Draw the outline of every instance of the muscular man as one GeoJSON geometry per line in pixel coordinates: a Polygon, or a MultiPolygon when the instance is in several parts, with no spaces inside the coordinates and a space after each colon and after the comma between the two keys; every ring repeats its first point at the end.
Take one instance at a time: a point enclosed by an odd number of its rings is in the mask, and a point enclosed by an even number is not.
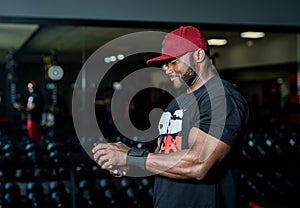
{"type": "Polygon", "coordinates": [[[129,147],[122,143],[114,143],[100,144],[93,148],[94,160],[104,169],[108,170],[115,175],[117,167],[123,171],[121,176],[134,174],[130,171],[139,169],[145,171],[145,176],[150,173],[155,174],[154,195],[154,207],[159,208],[169,207],[174,208],[190,207],[199,208],[207,207],[212,208],[223,207],[238,208],[238,192],[237,187],[238,171],[237,167],[238,154],[241,149],[240,143],[243,139],[248,118],[248,109],[246,101],[233,85],[219,77],[216,70],[209,57],[209,49],[206,38],[197,28],[190,26],[181,26],[166,35],[163,42],[161,55],[147,61],[148,65],[164,66],[165,72],[169,77],[175,88],[185,87],[186,91],[169,104],[162,115],[158,126],[159,134],[156,151],[152,153],[147,150],[129,147]]]}

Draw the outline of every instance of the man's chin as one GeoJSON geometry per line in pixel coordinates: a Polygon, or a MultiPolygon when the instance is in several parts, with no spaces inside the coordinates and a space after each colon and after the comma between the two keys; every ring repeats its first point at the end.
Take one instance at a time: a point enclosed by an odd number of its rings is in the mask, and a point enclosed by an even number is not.
{"type": "Polygon", "coordinates": [[[184,90],[188,88],[188,87],[184,82],[184,84],[181,82],[175,82],[177,81],[173,82],[173,87],[176,89],[180,89],[184,90]]]}
{"type": "Polygon", "coordinates": [[[177,80],[172,80],[173,84],[173,87],[176,89],[178,89],[182,87],[182,83],[177,80]]]}

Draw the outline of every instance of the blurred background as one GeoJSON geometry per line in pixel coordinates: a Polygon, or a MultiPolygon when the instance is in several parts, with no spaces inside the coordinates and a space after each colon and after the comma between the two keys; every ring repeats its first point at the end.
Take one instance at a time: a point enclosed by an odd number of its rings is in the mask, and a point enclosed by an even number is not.
{"type": "MultiPolygon", "coordinates": [[[[160,2],[155,0],[142,6],[136,0],[130,3],[118,2],[108,2],[104,5],[96,1],[86,3],[66,0],[63,6],[59,1],[47,1],[42,4],[32,1],[25,3],[13,0],[2,2],[0,10],[0,194],[0,207],[152,207],[152,177],[115,179],[96,165],[82,148],[82,143],[93,143],[87,138],[79,141],[74,128],[72,112],[72,97],[74,89],[82,90],[83,99],[96,89],[95,110],[98,124],[106,140],[111,142],[120,141],[132,146],[154,150],[156,141],[142,142],[138,138],[130,139],[123,136],[115,127],[111,113],[111,99],[114,92],[123,89],[122,80],[133,72],[146,67],[145,61],[157,55],[151,51],[125,57],[126,52],[134,50],[133,45],[124,43],[110,49],[99,61],[99,70],[110,65],[110,69],[98,87],[94,82],[79,86],[75,84],[78,75],[84,64],[97,49],[116,38],[136,32],[153,31],[169,32],[181,25],[194,25],[202,31],[209,41],[212,59],[221,77],[236,85],[247,99],[250,109],[250,126],[244,141],[243,154],[241,158],[242,172],[240,180],[241,190],[241,200],[245,207],[293,207],[299,195],[299,161],[300,75],[300,19],[297,9],[300,5],[292,1],[277,4],[257,1],[240,5],[230,0],[219,4],[192,0],[189,5],[168,1],[160,2]],[[26,112],[15,108],[14,103],[26,104],[28,98],[27,83],[33,80],[39,83],[44,102],[41,121],[42,135],[41,142],[37,144],[27,133],[26,112]]],[[[138,92],[129,103],[129,116],[136,128],[144,130],[150,127],[148,115],[153,108],[164,108],[172,96],[162,90],[155,88],[148,88],[138,92]]],[[[171,85],[163,79],[165,71],[156,69],[144,79],[171,89],[171,85]]],[[[160,52],[162,39],[150,38],[144,44],[160,52]]]]}

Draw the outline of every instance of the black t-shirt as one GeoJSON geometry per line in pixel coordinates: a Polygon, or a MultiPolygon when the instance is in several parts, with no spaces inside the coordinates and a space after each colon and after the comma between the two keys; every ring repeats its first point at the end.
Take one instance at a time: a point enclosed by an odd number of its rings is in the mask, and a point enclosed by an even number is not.
{"type": "Polygon", "coordinates": [[[200,181],[194,180],[175,180],[157,175],[155,180],[154,195],[154,204],[155,208],[163,208],[167,207],[174,208],[190,207],[197,208],[211,208],[224,207],[233,208],[238,207],[237,179],[238,175],[238,164],[233,160],[236,156],[241,148],[239,144],[243,139],[245,127],[248,119],[248,109],[246,101],[240,93],[236,90],[234,86],[226,81],[222,80],[218,77],[214,77],[203,86],[194,92],[189,94],[183,94],[171,102],[165,110],[159,122],[159,128],[161,143],[158,153],[166,154],[188,148],[188,135],[191,128],[196,127],[209,134],[219,139],[232,147],[232,150],[226,158],[219,164],[211,169],[206,178],[200,181]]]}
{"type": "Polygon", "coordinates": [[[35,93],[30,93],[29,97],[28,98],[28,103],[32,102],[35,106],[35,108],[31,110],[29,110],[27,114],[27,118],[28,120],[32,120],[37,122],[41,122],[42,118],[43,108],[43,99],[41,94],[37,92],[38,93],[33,92],[35,93]]]}

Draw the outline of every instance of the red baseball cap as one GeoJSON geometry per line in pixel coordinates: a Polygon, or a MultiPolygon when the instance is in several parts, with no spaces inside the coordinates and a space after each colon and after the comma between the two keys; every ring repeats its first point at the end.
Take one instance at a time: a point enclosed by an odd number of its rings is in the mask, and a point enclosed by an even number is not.
{"type": "Polygon", "coordinates": [[[198,48],[202,48],[203,50],[208,51],[209,50],[208,43],[203,33],[196,28],[192,26],[181,26],[177,29],[172,31],[165,36],[162,45],[162,49],[161,56],[156,57],[148,60],[145,62],[149,65],[153,65],[160,64],[165,61],[185,54],[185,53],[194,51],[198,49],[198,48]]]}
{"type": "Polygon", "coordinates": [[[31,87],[35,89],[39,88],[39,85],[37,81],[35,80],[30,81],[27,85],[26,90],[30,90],[29,89],[28,85],[30,84],[33,86],[31,87]]]}

